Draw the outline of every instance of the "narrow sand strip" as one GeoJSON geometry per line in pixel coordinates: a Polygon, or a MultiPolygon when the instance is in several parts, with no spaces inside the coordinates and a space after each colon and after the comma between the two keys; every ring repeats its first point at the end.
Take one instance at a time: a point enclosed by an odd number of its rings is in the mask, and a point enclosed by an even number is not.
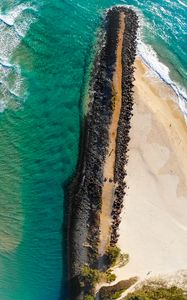
{"type": "Polygon", "coordinates": [[[158,79],[150,76],[149,69],[142,63],[140,59],[136,59],[135,66],[135,91],[134,95],[135,101],[133,112],[134,114],[131,121],[132,127],[130,132],[129,155],[129,161],[126,167],[127,171],[127,193],[124,200],[125,206],[122,215],[122,221],[120,227],[120,236],[118,244],[122,252],[130,254],[130,262],[124,267],[114,269],[118,280],[126,279],[132,276],[138,276],[142,279],[151,277],[157,275],[170,273],[187,268],[187,128],[182,114],[179,109],[177,104],[173,101],[174,95],[170,88],[158,79]]]}
{"type": "Polygon", "coordinates": [[[116,57],[116,70],[113,77],[114,101],[114,110],[111,124],[109,130],[109,142],[108,153],[105,161],[103,175],[106,180],[103,185],[102,198],[102,209],[100,217],[100,237],[99,254],[103,255],[110,240],[110,229],[112,220],[111,215],[113,199],[113,195],[115,187],[114,180],[114,166],[115,160],[116,140],[117,130],[120,113],[121,108],[122,92],[122,53],[123,39],[123,35],[125,28],[125,24],[124,20],[125,16],[122,12],[120,18],[120,28],[119,33],[117,50],[116,57]]]}

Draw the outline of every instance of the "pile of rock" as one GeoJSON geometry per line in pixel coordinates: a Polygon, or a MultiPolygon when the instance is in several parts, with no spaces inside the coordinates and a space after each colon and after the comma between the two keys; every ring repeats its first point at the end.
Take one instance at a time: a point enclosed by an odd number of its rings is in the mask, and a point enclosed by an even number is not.
{"type": "Polygon", "coordinates": [[[113,218],[110,244],[113,246],[117,243],[119,235],[118,230],[120,222],[120,217],[121,211],[123,207],[123,200],[124,198],[126,185],[125,180],[126,173],[125,166],[128,161],[128,144],[130,140],[129,131],[131,127],[130,122],[132,116],[133,102],[133,82],[134,78],[133,75],[134,69],[133,64],[135,59],[136,51],[136,37],[138,25],[138,18],[135,12],[131,10],[122,7],[121,10],[125,12],[125,29],[123,43],[123,47],[122,68],[123,72],[122,77],[122,104],[119,121],[117,133],[116,152],[115,169],[114,174],[114,180],[117,186],[115,193],[115,197],[113,205],[112,214],[112,220],[113,218]]]}
{"type": "MultiPolygon", "coordinates": [[[[88,264],[92,267],[96,267],[98,256],[99,228],[100,222],[99,216],[101,208],[103,177],[103,166],[107,152],[109,141],[109,127],[113,113],[112,98],[112,80],[116,59],[116,52],[119,24],[119,14],[118,10],[109,10],[107,14],[103,37],[106,39],[102,43],[102,47],[96,61],[94,69],[92,73],[92,80],[90,84],[90,97],[89,110],[84,122],[82,130],[82,139],[80,149],[80,157],[76,175],[69,189],[69,247],[68,251],[69,259],[69,272],[71,278],[78,278],[81,272],[83,265],[88,264]]],[[[78,296],[72,296],[71,299],[78,299],[78,296]]]]}

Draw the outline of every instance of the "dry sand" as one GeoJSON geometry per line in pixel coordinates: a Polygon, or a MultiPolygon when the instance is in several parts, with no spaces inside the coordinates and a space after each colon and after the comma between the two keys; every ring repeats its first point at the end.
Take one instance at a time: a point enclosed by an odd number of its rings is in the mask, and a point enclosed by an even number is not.
{"type": "Polygon", "coordinates": [[[126,279],[132,276],[137,276],[141,279],[147,278],[161,274],[170,274],[182,269],[187,269],[187,127],[178,106],[173,100],[175,96],[168,86],[159,80],[150,75],[149,69],[137,58],[135,64],[136,69],[135,74],[135,103],[133,111],[132,126],[130,133],[131,140],[129,144],[129,161],[126,167],[127,171],[127,176],[126,180],[128,185],[127,194],[124,201],[125,205],[122,215],[122,221],[120,225],[120,236],[118,244],[122,251],[130,255],[129,263],[124,267],[114,269],[118,280],[126,279]]]}

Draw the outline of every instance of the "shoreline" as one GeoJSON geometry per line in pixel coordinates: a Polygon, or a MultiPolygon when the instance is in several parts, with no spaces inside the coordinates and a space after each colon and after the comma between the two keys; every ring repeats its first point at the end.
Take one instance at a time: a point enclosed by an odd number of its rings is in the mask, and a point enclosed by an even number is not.
{"type": "Polygon", "coordinates": [[[132,100],[133,63],[135,58],[136,44],[136,32],[138,25],[137,16],[133,10],[122,7],[115,7],[107,11],[105,26],[106,39],[98,57],[96,59],[95,70],[92,74],[89,99],[88,112],[85,118],[83,126],[79,163],[75,177],[69,187],[69,215],[68,238],[69,270],[70,290],[71,292],[70,299],[83,299],[84,295],[89,292],[85,287],[81,289],[81,276],[82,268],[86,265],[97,270],[99,258],[98,248],[100,231],[100,221],[102,202],[102,193],[104,180],[103,175],[104,162],[107,154],[109,143],[109,128],[113,114],[113,91],[112,80],[115,69],[118,40],[120,14],[125,14],[125,29],[123,37],[122,60],[122,109],[121,107],[117,132],[114,174],[114,180],[116,185],[114,198],[114,205],[112,211],[113,224],[110,239],[110,244],[114,246],[117,242],[118,238],[117,232],[119,223],[116,225],[116,219],[119,219],[120,210],[115,208],[118,204],[122,209],[122,201],[124,193],[124,184],[123,180],[126,175],[123,170],[123,166],[127,161],[126,155],[129,139],[128,134],[130,127],[129,123],[131,118],[132,100]],[[122,143],[119,138],[124,134],[126,138],[122,143]]]}
{"type": "Polygon", "coordinates": [[[182,83],[171,80],[169,72],[170,72],[169,67],[159,60],[158,54],[155,51],[151,46],[146,44],[142,41],[142,37],[140,35],[139,40],[137,46],[137,55],[141,58],[143,62],[151,72],[153,77],[155,77],[160,80],[170,88],[176,96],[178,98],[177,103],[180,108],[181,111],[184,116],[186,124],[187,124],[187,91],[185,87],[182,83]],[[152,58],[155,62],[154,66],[152,65],[151,60],[152,58]],[[150,58],[148,50],[152,52],[150,56],[150,58]],[[145,57],[147,53],[148,57],[145,57]]]}

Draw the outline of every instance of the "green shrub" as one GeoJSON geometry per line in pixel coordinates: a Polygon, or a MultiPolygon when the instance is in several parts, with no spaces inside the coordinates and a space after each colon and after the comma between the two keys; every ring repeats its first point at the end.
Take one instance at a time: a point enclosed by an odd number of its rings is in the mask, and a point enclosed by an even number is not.
{"type": "Polygon", "coordinates": [[[101,275],[101,274],[97,269],[93,269],[87,266],[84,266],[82,271],[81,278],[82,276],[82,280],[86,286],[94,287],[97,283],[99,283],[101,275]]]}
{"type": "Polygon", "coordinates": [[[107,255],[108,263],[110,266],[114,266],[116,262],[120,255],[120,249],[116,246],[109,246],[109,247],[106,254],[107,255]]]}
{"type": "Polygon", "coordinates": [[[86,295],[84,298],[84,300],[94,300],[94,297],[90,295],[86,295]]]}
{"type": "Polygon", "coordinates": [[[143,285],[142,289],[136,291],[132,293],[128,294],[125,300],[185,300],[187,299],[184,295],[184,294],[183,290],[178,288],[174,286],[169,288],[164,287],[144,286],[143,285]]]}
{"type": "Polygon", "coordinates": [[[115,274],[107,273],[106,274],[106,279],[107,283],[110,283],[116,280],[116,275],[115,274]]]}
{"type": "Polygon", "coordinates": [[[127,280],[121,281],[114,285],[110,286],[105,286],[101,287],[100,291],[99,292],[100,300],[108,300],[117,299],[121,294],[123,292],[129,288],[131,286],[137,282],[137,277],[133,277],[127,280]]]}
{"type": "Polygon", "coordinates": [[[126,265],[129,261],[129,254],[125,253],[121,254],[120,253],[119,260],[119,267],[122,267],[126,265]]]}
{"type": "Polygon", "coordinates": [[[112,295],[112,299],[118,299],[124,291],[125,290],[121,290],[121,291],[116,292],[112,295]]]}

